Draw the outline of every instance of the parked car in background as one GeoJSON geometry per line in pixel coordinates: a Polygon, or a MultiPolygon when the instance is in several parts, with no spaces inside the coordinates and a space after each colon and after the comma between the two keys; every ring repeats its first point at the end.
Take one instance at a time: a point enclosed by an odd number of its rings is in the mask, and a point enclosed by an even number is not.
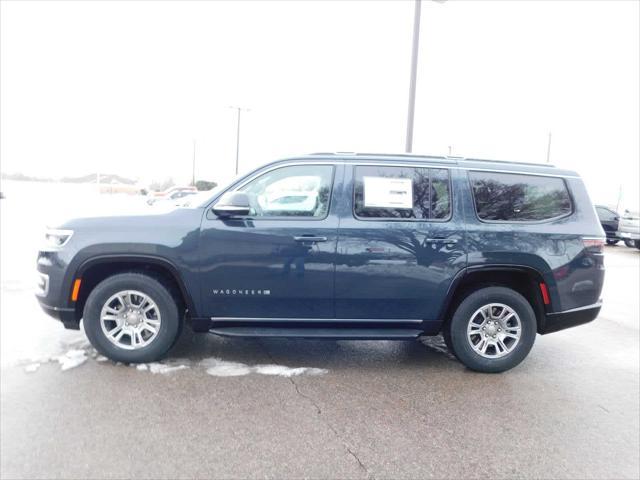
{"type": "Polygon", "coordinates": [[[600,222],[605,232],[607,245],[616,245],[621,239],[618,233],[620,215],[613,210],[605,206],[597,205],[595,207],[600,222]]]}
{"type": "Polygon", "coordinates": [[[168,205],[179,206],[183,204],[188,197],[196,195],[200,192],[196,191],[190,191],[180,190],[182,191],[177,191],[165,197],[160,197],[153,200],[154,201],[149,200],[146,202],[150,205],[168,205]]]}
{"type": "Polygon", "coordinates": [[[78,329],[81,318],[92,346],[111,359],[128,363],[156,361],[169,351],[185,322],[195,331],[235,337],[281,337],[327,339],[406,340],[442,333],[448,347],[464,365],[481,372],[501,372],[518,365],[529,353],[537,336],[593,321],[600,312],[605,236],[581,178],[574,172],[545,165],[410,155],[316,154],[277,161],[263,166],[187,206],[159,214],[73,219],[47,231],[47,245],[38,254],[38,300],[45,311],[69,328],[78,329]]]}
{"type": "Polygon", "coordinates": [[[620,222],[618,235],[624,242],[627,246],[632,248],[634,247],[640,249],[640,212],[625,210],[620,222]]]}
{"type": "Polygon", "coordinates": [[[188,186],[186,187],[173,187],[163,192],[154,192],[148,195],[147,203],[151,205],[161,200],[170,200],[168,201],[178,200],[188,195],[195,194],[199,192],[195,186],[188,186]]]}

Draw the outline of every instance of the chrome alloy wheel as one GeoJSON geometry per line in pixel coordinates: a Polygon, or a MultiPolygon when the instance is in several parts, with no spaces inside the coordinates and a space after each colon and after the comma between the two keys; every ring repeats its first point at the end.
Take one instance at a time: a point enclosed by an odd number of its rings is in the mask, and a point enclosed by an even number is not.
{"type": "Polygon", "coordinates": [[[467,340],[475,352],[483,357],[493,359],[503,357],[513,351],[520,340],[522,327],[520,319],[516,312],[507,305],[499,303],[492,303],[483,306],[474,312],[469,321],[467,328],[467,340]]]}
{"type": "Polygon", "coordinates": [[[128,350],[137,350],[150,344],[156,337],[160,329],[161,319],[160,312],[155,302],[147,295],[139,291],[131,290],[125,290],[115,294],[108,299],[102,308],[100,316],[101,329],[109,341],[120,348],[128,350]]]}

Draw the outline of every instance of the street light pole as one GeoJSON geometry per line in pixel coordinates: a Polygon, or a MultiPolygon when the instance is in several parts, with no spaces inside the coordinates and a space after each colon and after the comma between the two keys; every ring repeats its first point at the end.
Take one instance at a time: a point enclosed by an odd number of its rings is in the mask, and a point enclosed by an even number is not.
{"type": "Polygon", "coordinates": [[[237,121],[236,144],[236,153],[235,170],[235,174],[238,175],[239,169],[239,152],[240,136],[241,114],[241,108],[236,106],[237,110],[237,121]]]}
{"type": "Polygon", "coordinates": [[[548,144],[546,162],[549,163],[550,161],[551,141],[552,137],[552,133],[550,131],[548,134],[548,144]]]}
{"type": "Polygon", "coordinates": [[[235,170],[235,174],[238,175],[239,169],[239,155],[240,137],[241,115],[241,111],[249,111],[249,108],[244,108],[237,106],[230,107],[231,108],[237,110],[237,120],[236,143],[236,153],[235,170]]]}
{"type": "Polygon", "coordinates": [[[417,69],[419,42],[420,24],[421,4],[421,0],[415,0],[413,35],[410,81],[409,92],[409,98],[407,120],[406,141],[405,150],[407,154],[412,152],[415,103],[416,88],[417,69]]]}
{"type": "Polygon", "coordinates": [[[193,143],[193,151],[192,170],[192,186],[195,186],[195,174],[196,154],[196,141],[194,138],[193,143]]]}

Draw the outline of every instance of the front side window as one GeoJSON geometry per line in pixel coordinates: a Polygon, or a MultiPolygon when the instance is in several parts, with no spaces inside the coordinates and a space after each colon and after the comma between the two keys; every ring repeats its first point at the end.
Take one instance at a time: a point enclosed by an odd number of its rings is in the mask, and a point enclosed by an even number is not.
{"type": "Polygon", "coordinates": [[[355,170],[354,199],[354,207],[355,215],[360,218],[422,219],[427,220],[447,219],[450,215],[451,203],[449,173],[448,169],[409,167],[377,166],[357,166],[355,170]]]}
{"type": "Polygon", "coordinates": [[[560,217],[570,214],[572,210],[571,200],[564,180],[560,178],[540,176],[476,171],[469,174],[475,202],[475,206],[478,217],[483,220],[496,221],[541,221],[560,217]]]}
{"type": "Polygon", "coordinates": [[[333,166],[327,165],[299,165],[279,168],[266,173],[253,180],[238,190],[248,195],[251,208],[251,217],[299,217],[324,218],[328,213],[333,174],[333,166]]]}

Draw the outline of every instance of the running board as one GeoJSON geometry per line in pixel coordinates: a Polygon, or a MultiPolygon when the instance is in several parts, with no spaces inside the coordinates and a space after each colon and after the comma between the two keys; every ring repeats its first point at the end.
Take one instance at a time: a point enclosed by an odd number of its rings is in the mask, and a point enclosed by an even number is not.
{"type": "Polygon", "coordinates": [[[392,340],[414,339],[423,334],[423,330],[398,328],[292,328],[270,327],[231,327],[217,326],[210,329],[209,332],[217,335],[233,337],[253,337],[286,338],[329,339],[392,340]]]}

